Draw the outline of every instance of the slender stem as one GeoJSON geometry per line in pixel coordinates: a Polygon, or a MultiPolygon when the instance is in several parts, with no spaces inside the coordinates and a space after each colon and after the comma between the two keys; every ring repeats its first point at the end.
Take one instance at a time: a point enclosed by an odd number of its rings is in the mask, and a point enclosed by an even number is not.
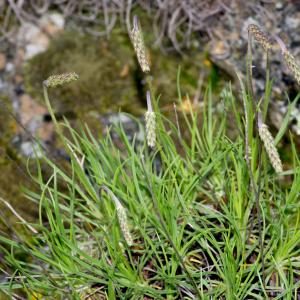
{"type": "Polygon", "coordinates": [[[175,116],[176,124],[178,132],[178,136],[181,142],[182,139],[182,136],[180,127],[179,122],[177,110],[176,103],[174,102],[173,104],[175,116]]]}
{"type": "MultiPolygon", "coordinates": [[[[50,115],[55,127],[56,131],[62,142],[66,151],[67,151],[68,155],[72,156],[76,159],[75,155],[74,157],[74,152],[73,152],[65,138],[63,132],[58,123],[53,110],[51,106],[46,85],[44,81],[43,84],[43,89],[45,102],[50,115]],[[69,154],[68,152],[67,150],[69,150],[69,154]]],[[[65,168],[64,166],[63,168],[65,168]]]]}
{"type": "Polygon", "coordinates": [[[150,91],[147,91],[146,97],[147,103],[147,108],[148,112],[153,112],[152,102],[151,101],[151,95],[150,91]]]}
{"type": "Polygon", "coordinates": [[[63,143],[65,147],[65,149],[69,149],[69,147],[66,141],[65,140],[63,133],[58,123],[55,115],[51,105],[50,102],[48,94],[47,86],[46,85],[44,81],[43,85],[43,89],[45,102],[50,115],[53,122],[55,126],[57,132],[63,143]]]}
{"type": "Polygon", "coordinates": [[[246,60],[247,70],[247,87],[250,97],[253,101],[254,103],[254,95],[253,86],[253,82],[252,67],[253,69],[252,62],[252,42],[250,33],[248,31],[248,41],[247,56],[246,60]]]}
{"type": "MultiPolygon", "coordinates": [[[[255,183],[253,175],[251,166],[250,149],[250,133],[252,137],[253,128],[252,123],[253,125],[252,117],[250,121],[248,111],[247,98],[249,97],[252,104],[254,100],[254,96],[252,80],[252,50],[251,37],[249,31],[248,33],[248,44],[246,61],[247,81],[247,88],[248,94],[247,92],[246,98],[244,96],[243,98],[245,117],[245,156],[249,171],[251,183],[253,190],[256,190],[255,183]],[[250,127],[250,123],[251,121],[251,125],[250,127]]],[[[253,110],[253,104],[252,106],[252,112],[253,110]]]]}
{"type": "Polygon", "coordinates": [[[53,121],[57,128],[58,123],[52,108],[50,102],[49,98],[48,93],[47,87],[45,83],[43,83],[43,89],[45,102],[51,117],[53,121]]]}
{"type": "MultiPolygon", "coordinates": [[[[153,79],[151,75],[147,75],[146,77],[146,81],[150,92],[150,95],[153,97],[155,93],[154,92],[154,88],[152,82],[153,79]]],[[[157,107],[154,107],[154,110],[155,112],[157,108],[157,107]]],[[[154,106],[157,104],[155,103],[154,103],[154,106]]]]}
{"type": "Polygon", "coordinates": [[[134,29],[138,29],[139,25],[139,23],[137,15],[134,15],[133,20],[133,27],[134,29]]]}
{"type": "MultiPolygon", "coordinates": [[[[263,242],[262,223],[261,212],[259,195],[260,195],[261,188],[262,172],[262,145],[263,144],[259,143],[258,154],[258,159],[259,163],[258,168],[258,183],[256,201],[256,205],[258,221],[259,239],[260,248],[260,252],[262,264],[262,274],[264,289],[265,287],[265,273],[264,254],[263,242]]],[[[257,123],[257,128],[258,126],[258,121],[257,123]]]]}
{"type": "MultiPolygon", "coordinates": [[[[260,205],[261,175],[262,171],[261,158],[262,146],[259,142],[258,155],[258,166],[259,174],[257,187],[256,185],[253,173],[251,167],[251,163],[249,155],[249,150],[246,149],[246,159],[249,171],[251,183],[255,198],[255,202],[256,206],[258,223],[258,233],[260,253],[261,259],[262,269],[263,285],[265,289],[265,270],[264,261],[263,240],[262,233],[261,214],[260,205]]],[[[258,115],[259,108],[258,105],[258,101],[255,100],[254,96],[253,87],[252,64],[252,46],[250,33],[248,31],[248,40],[247,63],[247,87],[250,98],[253,107],[255,111],[256,128],[258,133],[258,124],[259,120],[258,115]]],[[[246,131],[247,139],[249,139],[249,117],[245,117],[248,121],[246,125],[248,125],[248,129],[246,131]]],[[[248,113],[247,106],[245,103],[243,107],[246,107],[246,113],[248,113]]],[[[247,142],[249,148],[249,140],[247,142]]]]}
{"type": "MultiPolygon", "coordinates": [[[[261,189],[262,173],[262,144],[263,143],[259,142],[258,151],[258,181],[257,186],[258,184],[257,191],[258,197],[256,197],[256,206],[258,218],[259,241],[260,247],[260,252],[262,263],[262,276],[264,288],[265,288],[266,282],[264,258],[263,235],[262,230],[262,226],[261,211],[259,197],[261,189]]],[[[257,103],[256,116],[256,131],[258,132],[259,128],[264,121],[266,117],[267,113],[267,106],[268,102],[267,99],[268,95],[265,95],[264,101],[263,104],[263,116],[260,111],[259,103],[257,103]]],[[[267,93],[270,77],[269,53],[269,51],[268,50],[266,53],[266,82],[265,93],[267,93]]]]}
{"type": "Polygon", "coordinates": [[[280,47],[282,52],[284,52],[288,51],[284,43],[280,37],[276,35],[274,37],[277,42],[278,43],[280,47]]]}
{"type": "Polygon", "coordinates": [[[269,94],[270,76],[270,66],[269,51],[267,51],[266,56],[266,75],[265,96],[263,102],[263,122],[265,122],[267,114],[268,105],[269,99],[268,100],[269,94]]]}

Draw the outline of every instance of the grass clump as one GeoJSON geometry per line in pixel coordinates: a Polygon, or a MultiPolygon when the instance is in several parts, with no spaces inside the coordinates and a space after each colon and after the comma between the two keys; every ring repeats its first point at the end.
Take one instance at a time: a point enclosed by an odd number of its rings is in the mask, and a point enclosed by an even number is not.
{"type": "MultiPolygon", "coordinates": [[[[106,136],[99,140],[95,138],[87,125],[77,132],[68,122],[58,123],[52,110],[45,84],[44,89],[46,101],[61,140],[70,158],[70,165],[65,169],[54,163],[46,156],[42,159],[53,169],[50,178],[45,178],[37,161],[38,173],[31,178],[40,186],[40,192],[27,192],[28,198],[39,205],[39,223],[31,224],[37,232],[29,237],[16,233],[13,239],[4,235],[0,236],[1,249],[4,254],[4,266],[5,280],[0,283],[0,288],[9,295],[15,295],[18,291],[42,299],[140,299],[296,299],[300,287],[299,206],[300,166],[296,150],[291,137],[292,162],[289,170],[275,173],[262,147],[257,128],[253,124],[258,114],[252,92],[241,83],[247,123],[238,111],[232,93],[228,90],[224,99],[224,113],[219,117],[214,113],[210,86],[205,94],[202,111],[192,108],[182,111],[182,122],[173,124],[160,113],[158,100],[148,79],[150,92],[147,96],[149,111],[155,115],[155,133],[148,148],[144,127],[140,120],[132,118],[145,135],[143,142],[135,138],[131,141],[120,123],[110,127],[106,136]],[[228,111],[234,111],[236,126],[241,134],[235,139],[231,139],[226,135],[228,111]],[[287,187],[281,183],[288,175],[291,179],[287,187]],[[66,129],[69,133],[68,138],[62,134],[66,129]],[[188,133],[188,138],[182,135],[183,130],[188,133]]],[[[277,144],[288,126],[285,121],[275,140],[277,144]]],[[[182,100],[178,74],[177,82],[179,105],[182,100]]],[[[266,90],[270,89],[270,82],[267,77],[266,90]]]]}

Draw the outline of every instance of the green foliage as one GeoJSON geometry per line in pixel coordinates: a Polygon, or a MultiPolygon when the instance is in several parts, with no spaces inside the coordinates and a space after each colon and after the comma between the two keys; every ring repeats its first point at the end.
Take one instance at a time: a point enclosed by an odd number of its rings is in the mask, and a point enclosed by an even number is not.
{"type": "MultiPolygon", "coordinates": [[[[288,189],[282,186],[279,179],[286,175],[275,175],[265,155],[262,166],[260,200],[263,232],[264,274],[262,268],[255,197],[250,185],[249,172],[245,159],[244,136],[239,136],[233,141],[226,136],[227,120],[226,111],[234,110],[238,127],[243,123],[234,103],[232,93],[228,91],[224,100],[224,113],[220,117],[213,112],[211,90],[207,89],[202,113],[191,108],[190,112],[183,112],[183,121],[179,128],[160,114],[156,100],[154,104],[157,120],[157,146],[153,152],[148,149],[145,141],[132,140],[128,138],[121,124],[111,126],[106,136],[98,141],[86,126],[78,132],[67,122],[56,125],[63,144],[70,157],[70,167],[60,167],[44,155],[43,159],[53,171],[49,179],[44,177],[39,161],[37,161],[37,175],[31,177],[40,187],[40,192],[27,191],[28,198],[39,205],[39,222],[33,225],[38,232],[29,237],[15,233],[16,239],[4,235],[0,236],[0,243],[5,262],[3,267],[8,275],[8,280],[0,283],[0,288],[11,296],[20,289],[29,297],[59,299],[84,299],[89,297],[111,299],[191,299],[195,297],[206,299],[264,299],[268,296],[277,299],[295,299],[300,285],[299,280],[300,264],[299,197],[300,175],[299,160],[292,141],[291,146],[294,160],[292,170],[285,172],[293,178],[288,189]],[[130,231],[134,241],[132,246],[128,246],[124,238],[117,215],[116,207],[107,193],[101,192],[101,185],[109,188],[126,210],[130,231]],[[70,138],[64,137],[61,125],[68,130],[70,138]],[[189,132],[189,139],[181,136],[183,131],[189,132]]],[[[259,141],[254,135],[250,144],[253,158],[254,177],[258,179],[256,155],[259,141]]],[[[182,102],[178,79],[179,102],[182,102]]],[[[140,121],[133,119],[142,128],[140,121]]]]}
{"type": "MultiPolygon", "coordinates": [[[[51,176],[45,176],[40,161],[36,161],[37,173],[31,175],[32,179],[40,188],[40,192],[28,191],[26,196],[39,206],[39,222],[35,224],[24,223],[24,228],[31,231],[31,235],[25,235],[16,230],[14,238],[4,235],[0,236],[0,247],[4,257],[3,269],[7,279],[0,283],[0,288],[11,297],[18,292],[40,299],[148,299],[268,299],[296,299],[300,285],[300,236],[299,225],[300,163],[292,137],[290,142],[292,162],[288,171],[274,173],[257,133],[260,117],[260,102],[256,101],[252,86],[252,68],[251,47],[249,47],[247,63],[248,77],[246,88],[239,75],[244,105],[244,115],[239,113],[230,89],[223,92],[223,114],[217,114],[213,106],[211,83],[207,88],[201,109],[192,106],[187,96],[183,102],[180,86],[180,72],[177,77],[178,105],[181,109],[180,122],[173,123],[161,113],[158,100],[154,96],[154,88],[150,77],[146,78],[151,93],[156,122],[155,149],[148,148],[142,122],[133,118],[142,132],[144,139],[138,131],[133,139],[128,137],[121,123],[112,125],[107,131],[107,135],[98,140],[86,124],[78,131],[66,120],[62,124],[58,122],[48,95],[47,84],[44,84],[44,98],[62,145],[70,158],[69,165],[58,165],[45,155],[42,162],[52,169],[51,176]],[[228,114],[232,110],[239,135],[235,138],[228,138],[228,114]]],[[[262,119],[266,117],[271,87],[267,62],[266,91],[262,109],[262,119]]],[[[287,116],[276,138],[276,143],[280,142],[287,129],[287,116]]]]}

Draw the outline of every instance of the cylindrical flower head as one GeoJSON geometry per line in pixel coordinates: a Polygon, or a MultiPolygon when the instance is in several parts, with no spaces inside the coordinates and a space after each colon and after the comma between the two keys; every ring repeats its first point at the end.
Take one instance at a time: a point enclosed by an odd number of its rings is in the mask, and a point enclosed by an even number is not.
{"type": "Polygon", "coordinates": [[[48,88],[53,88],[59,86],[75,81],[79,79],[79,75],[74,72],[70,73],[66,73],[55,75],[50,76],[47,80],[44,81],[45,86],[48,88]]]}
{"type": "Polygon", "coordinates": [[[147,104],[148,110],[145,114],[146,133],[147,143],[149,147],[154,148],[156,143],[156,118],[155,111],[154,113],[152,107],[151,102],[151,98],[149,90],[147,93],[147,104]]]}
{"type": "Polygon", "coordinates": [[[282,40],[279,36],[275,36],[275,38],[279,45],[281,49],[284,60],[289,70],[290,70],[298,84],[300,85],[300,68],[296,61],[296,60],[292,54],[288,51],[286,46],[282,40]]]}
{"type": "Polygon", "coordinates": [[[293,55],[288,51],[284,51],[283,54],[283,56],[289,70],[290,70],[298,84],[300,85],[300,68],[297,63],[293,55]]]}
{"type": "Polygon", "coordinates": [[[248,31],[254,38],[257,43],[267,52],[272,46],[272,44],[269,38],[266,33],[263,32],[257,25],[251,24],[248,27],[248,31]]]}
{"type": "Polygon", "coordinates": [[[127,221],[127,217],[126,212],[124,208],[121,203],[112,191],[107,187],[103,185],[102,188],[107,193],[111,196],[111,198],[114,202],[120,227],[123,234],[125,240],[130,247],[133,243],[133,240],[131,235],[127,221]]]}
{"type": "Polygon", "coordinates": [[[135,15],[133,22],[133,28],[130,34],[130,37],[135,51],[137,56],[138,61],[143,72],[148,73],[146,72],[150,72],[150,68],[146,53],[142,32],[140,28],[139,27],[137,18],[135,15]]]}
{"type": "Polygon", "coordinates": [[[155,131],[156,123],[156,117],[154,112],[149,112],[148,110],[145,114],[146,130],[147,139],[147,143],[149,147],[154,148],[156,143],[156,135],[155,131]]]}
{"type": "Polygon", "coordinates": [[[271,163],[276,172],[279,173],[283,171],[282,163],[279,156],[277,149],[275,145],[274,140],[267,126],[263,123],[262,122],[259,126],[259,135],[264,144],[264,146],[269,157],[271,163]]]}
{"type": "Polygon", "coordinates": [[[130,246],[133,244],[133,240],[131,235],[127,221],[126,211],[119,201],[115,201],[116,209],[119,222],[121,230],[123,234],[124,238],[129,246],[130,246]]]}

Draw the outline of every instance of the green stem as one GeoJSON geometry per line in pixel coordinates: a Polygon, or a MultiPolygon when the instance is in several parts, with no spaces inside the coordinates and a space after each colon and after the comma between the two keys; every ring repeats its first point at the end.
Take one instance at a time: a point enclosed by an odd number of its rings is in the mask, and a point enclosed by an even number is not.
{"type": "MultiPolygon", "coordinates": [[[[53,122],[55,126],[56,131],[59,136],[65,147],[66,152],[67,151],[70,149],[67,142],[66,141],[62,131],[59,125],[55,116],[55,114],[50,103],[47,87],[45,83],[43,83],[43,89],[45,102],[50,115],[53,122]]],[[[69,151],[70,155],[73,155],[71,151],[69,151]]]]}
{"type": "Polygon", "coordinates": [[[58,123],[52,108],[50,102],[49,98],[48,93],[47,87],[45,83],[43,83],[43,89],[45,102],[48,110],[50,114],[51,118],[53,121],[56,127],[58,127],[58,123]]]}
{"type": "Polygon", "coordinates": [[[254,103],[254,98],[253,83],[252,66],[252,45],[250,33],[248,33],[248,41],[247,56],[247,60],[246,58],[247,64],[247,86],[250,98],[251,98],[254,103]]]}
{"type": "Polygon", "coordinates": [[[265,91],[265,95],[263,103],[263,122],[265,122],[267,114],[268,107],[270,95],[270,66],[269,51],[267,51],[266,56],[266,78],[265,91]]]}
{"type": "MultiPolygon", "coordinates": [[[[252,173],[250,157],[247,158],[247,155],[249,155],[247,148],[246,151],[246,161],[248,166],[252,188],[254,193],[255,199],[255,203],[257,212],[258,226],[258,232],[259,244],[262,268],[263,286],[265,289],[265,270],[264,261],[263,240],[262,233],[261,214],[260,205],[261,175],[262,171],[261,160],[262,145],[259,142],[258,155],[258,171],[259,173],[257,186],[256,184],[253,172],[252,173]]],[[[256,128],[258,133],[258,111],[259,113],[258,101],[255,101],[253,87],[252,64],[252,46],[250,33],[248,32],[247,70],[247,87],[250,98],[252,104],[252,108],[255,112],[256,128]]],[[[246,130],[246,134],[250,134],[250,124],[249,115],[245,118],[248,119],[248,129],[246,130]]],[[[246,108],[246,114],[248,111],[246,108]]],[[[248,139],[248,147],[249,145],[249,141],[248,139]]]]}

